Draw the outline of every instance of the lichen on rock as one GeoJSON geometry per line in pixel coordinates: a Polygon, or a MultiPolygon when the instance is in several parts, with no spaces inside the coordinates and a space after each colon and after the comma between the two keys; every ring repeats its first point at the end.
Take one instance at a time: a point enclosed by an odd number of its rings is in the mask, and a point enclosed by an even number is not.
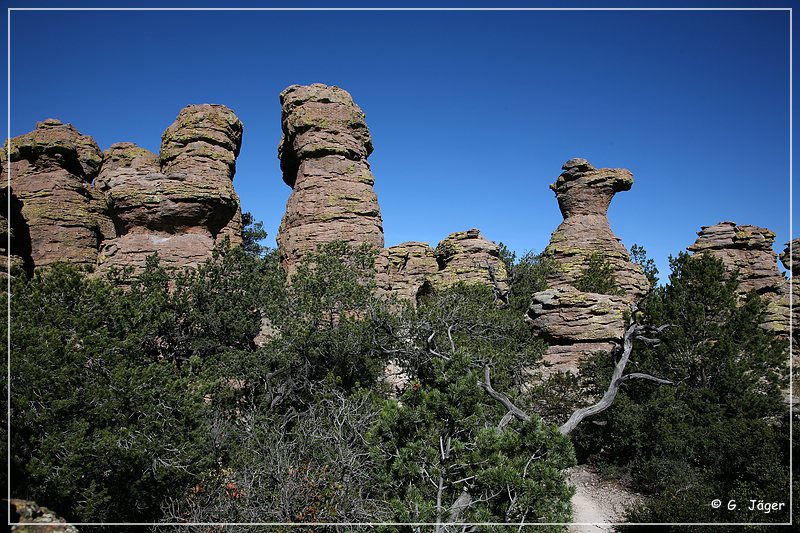
{"type": "Polygon", "coordinates": [[[494,288],[500,298],[505,298],[509,290],[508,275],[505,265],[500,258],[500,250],[499,245],[485,238],[477,228],[465,231],[452,233],[438,244],[435,250],[435,255],[439,270],[429,278],[434,288],[445,288],[460,282],[481,284],[494,288]]]}
{"type": "Polygon", "coordinates": [[[74,526],[68,523],[54,512],[48,508],[40,506],[34,501],[12,498],[8,502],[10,532],[15,533],[78,533],[78,529],[74,526]]]}
{"type": "Polygon", "coordinates": [[[427,243],[417,242],[406,242],[401,244],[383,249],[376,259],[377,281],[379,293],[384,294],[392,294],[403,300],[415,302],[420,290],[429,276],[439,270],[434,250],[427,243]]]}
{"type": "Polygon", "coordinates": [[[593,353],[600,351],[606,352],[611,351],[624,334],[625,318],[629,306],[624,297],[582,292],[570,286],[564,286],[534,293],[525,318],[544,340],[550,344],[544,358],[549,372],[562,371],[577,372],[579,362],[593,353]]]}
{"type": "Polygon", "coordinates": [[[628,252],[611,230],[607,215],[610,203],[616,193],[629,190],[633,183],[633,176],[627,169],[595,168],[585,159],[574,157],[561,166],[563,171],[550,187],[555,193],[564,220],[553,233],[544,254],[555,260],[559,266],[548,277],[549,290],[534,294],[526,318],[541,337],[550,343],[544,357],[548,371],[577,371],[580,361],[597,351],[610,351],[623,336],[625,323],[625,312],[649,291],[649,283],[640,266],[631,262],[628,252]],[[587,271],[598,258],[608,267],[618,294],[610,295],[579,291],[587,271]]]}

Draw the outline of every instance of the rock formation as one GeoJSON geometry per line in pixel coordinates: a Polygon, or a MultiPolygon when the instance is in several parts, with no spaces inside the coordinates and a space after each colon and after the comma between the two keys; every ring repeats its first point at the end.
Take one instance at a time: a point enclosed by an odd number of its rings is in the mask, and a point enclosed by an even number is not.
{"type": "Polygon", "coordinates": [[[610,351],[624,333],[624,314],[631,304],[645,295],[649,288],[649,283],[640,266],[631,262],[628,252],[611,230],[606,213],[613,197],[617,192],[629,190],[633,183],[632,173],[625,169],[596,169],[584,159],[576,158],[568,161],[562,166],[563,172],[550,187],[554,191],[564,220],[552,235],[549,244],[543,252],[558,263],[559,269],[548,277],[549,290],[534,294],[526,317],[534,328],[550,345],[544,356],[549,372],[561,370],[576,371],[581,360],[598,351],[610,351]],[[581,292],[575,288],[575,284],[584,272],[593,254],[599,254],[613,268],[615,281],[623,294],[616,296],[581,292]]]}
{"type": "Polygon", "coordinates": [[[430,278],[434,287],[439,288],[447,287],[459,282],[473,283],[486,285],[494,288],[500,297],[505,297],[509,289],[507,272],[504,264],[499,255],[499,246],[481,235],[479,229],[471,229],[464,232],[458,232],[451,234],[439,243],[435,251],[435,255],[439,269],[437,273],[430,278]]]}
{"type": "MultiPolygon", "coordinates": [[[[242,124],[231,110],[221,105],[188,105],[163,135],[160,157],[131,143],[117,143],[102,153],[92,138],[81,134],[73,126],[51,119],[39,123],[34,131],[11,140],[10,161],[6,161],[5,150],[0,158],[3,184],[11,176],[11,220],[0,221],[0,231],[4,226],[11,230],[13,265],[3,265],[4,272],[20,263],[29,272],[59,260],[105,271],[112,267],[142,268],[147,256],[158,252],[164,264],[179,267],[193,266],[210,256],[213,245],[227,235],[233,244],[241,244],[241,212],[232,181],[242,136],[242,124]]],[[[4,200],[10,192],[3,190],[4,200]]]]}
{"type": "Polygon", "coordinates": [[[164,265],[180,267],[194,266],[209,257],[216,242],[227,235],[235,245],[241,242],[241,216],[238,197],[234,191],[232,182],[242,137],[242,124],[230,109],[222,105],[187,105],[163,134],[160,157],[131,143],[119,143],[111,146],[103,155],[102,168],[95,184],[106,196],[116,230],[116,238],[103,242],[98,261],[101,270],[118,267],[142,268],[147,257],[157,251],[164,265]]]}
{"type": "Polygon", "coordinates": [[[764,326],[780,334],[788,334],[789,329],[788,314],[788,284],[778,268],[776,255],[772,247],[776,235],[770,230],[750,225],[737,226],[734,222],[725,221],[715,225],[702,228],[695,243],[687,249],[694,253],[707,253],[720,259],[725,265],[727,271],[739,270],[739,293],[742,297],[751,291],[755,291],[767,301],[767,313],[764,326]]]}
{"type": "Polygon", "coordinates": [[[37,123],[36,130],[10,140],[10,161],[6,161],[6,148],[0,158],[3,172],[0,181],[7,183],[9,171],[13,197],[19,204],[19,220],[10,220],[15,239],[30,241],[19,243],[20,248],[30,250],[29,268],[46,266],[56,261],[65,261],[80,265],[93,267],[96,262],[98,247],[105,236],[113,235],[113,227],[105,209],[105,201],[91,185],[98,174],[102,159],[100,150],[92,138],[81,134],[72,126],[52,119],[37,123]]]}
{"type": "Polygon", "coordinates": [[[580,360],[597,351],[610,352],[624,334],[625,314],[630,308],[624,297],[582,292],[570,286],[564,286],[535,293],[526,316],[527,320],[549,346],[544,358],[548,366],[546,373],[561,371],[576,371],[580,360]]]}
{"type": "Polygon", "coordinates": [[[367,159],[373,148],[364,113],[353,101],[349,93],[337,87],[315,84],[308,86],[291,85],[281,93],[283,136],[278,150],[284,182],[293,188],[277,238],[281,263],[290,275],[304,254],[315,249],[321,244],[336,240],[341,240],[353,244],[368,243],[378,249],[383,247],[383,227],[376,194],[373,188],[374,180],[367,159]]]}
{"type": "MultiPolygon", "coordinates": [[[[792,326],[791,330],[792,336],[791,340],[792,362],[792,366],[795,372],[800,366],[800,280],[795,278],[800,271],[800,239],[793,239],[791,243],[787,242],[786,247],[780,255],[780,259],[785,268],[789,269],[792,273],[792,282],[791,286],[792,292],[791,312],[792,326]]],[[[795,378],[794,383],[794,403],[800,402],[800,386],[795,378]]]]}
{"type": "Polygon", "coordinates": [[[558,262],[561,268],[548,280],[551,287],[573,286],[584,270],[589,257],[595,253],[599,253],[615,269],[615,280],[629,302],[637,301],[648,291],[649,283],[640,266],[632,263],[628,252],[611,230],[607,216],[607,211],[613,197],[617,192],[629,190],[633,183],[632,173],[625,169],[596,169],[584,159],[576,158],[568,161],[561,167],[564,171],[550,187],[555,193],[564,220],[552,235],[550,242],[544,252],[558,262]]]}
{"type": "Polygon", "coordinates": [[[9,200],[10,191],[7,182],[0,184],[0,205],[9,206],[8,213],[4,209],[0,214],[0,279],[8,279],[6,278],[26,271],[30,275],[33,271],[30,245],[31,247],[30,237],[21,214],[21,202],[12,194],[9,200]],[[6,215],[10,215],[10,221],[6,215]]]}
{"type": "Polygon", "coordinates": [[[486,285],[494,289],[500,299],[505,299],[509,289],[508,276],[505,266],[499,255],[499,246],[481,235],[479,229],[471,229],[464,232],[453,233],[440,242],[434,251],[427,243],[409,242],[384,249],[376,260],[378,289],[382,293],[394,294],[399,298],[414,302],[422,292],[432,289],[443,289],[460,282],[486,285]]]}
{"type": "Polygon", "coordinates": [[[400,299],[415,302],[421,288],[429,276],[437,272],[439,268],[434,251],[427,243],[415,242],[406,242],[383,250],[376,260],[376,264],[378,288],[380,292],[396,295],[400,299]]]}

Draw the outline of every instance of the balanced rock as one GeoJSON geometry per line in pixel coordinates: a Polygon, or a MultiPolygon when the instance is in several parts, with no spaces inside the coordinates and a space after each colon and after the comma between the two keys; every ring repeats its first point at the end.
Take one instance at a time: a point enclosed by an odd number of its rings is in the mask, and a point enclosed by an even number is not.
{"type": "Polygon", "coordinates": [[[242,124],[232,111],[225,106],[204,104],[186,106],[163,134],[160,157],[132,143],[115,143],[104,153],[101,170],[96,182],[97,188],[105,194],[116,230],[116,238],[104,241],[99,258],[101,271],[114,267],[132,267],[140,270],[149,254],[158,253],[163,265],[181,267],[195,266],[210,256],[214,245],[227,235],[233,244],[241,244],[241,216],[238,197],[232,183],[242,137],[242,124]]]}
{"type": "Polygon", "coordinates": [[[509,290],[508,275],[504,264],[500,257],[500,249],[498,245],[482,236],[478,229],[471,229],[467,231],[452,233],[438,244],[435,250],[435,256],[439,268],[438,272],[430,277],[432,285],[436,288],[445,288],[459,282],[483,284],[494,288],[501,298],[505,298],[509,290]]]}
{"type": "Polygon", "coordinates": [[[702,228],[695,243],[687,249],[694,253],[707,253],[721,260],[729,273],[738,270],[739,288],[738,292],[741,298],[753,290],[767,301],[767,307],[764,328],[788,335],[789,321],[788,284],[778,268],[776,255],[772,248],[776,234],[768,229],[750,225],[737,226],[735,222],[725,221],[712,226],[706,226],[702,228]]]}
{"type": "Polygon", "coordinates": [[[400,299],[415,302],[419,292],[428,277],[438,271],[438,265],[434,251],[427,243],[415,242],[408,242],[384,249],[376,259],[377,280],[379,292],[396,295],[400,299]]]}
{"type": "Polygon", "coordinates": [[[552,235],[544,254],[554,259],[560,267],[547,278],[551,289],[534,294],[526,317],[538,334],[550,344],[544,356],[548,372],[564,370],[576,372],[581,360],[598,351],[610,351],[622,337],[625,325],[624,314],[632,303],[643,297],[649,289],[649,283],[640,266],[631,262],[628,252],[611,230],[607,215],[608,208],[613,197],[617,192],[630,190],[634,181],[631,172],[625,169],[596,169],[584,159],[577,158],[567,161],[562,168],[563,172],[550,187],[554,191],[564,220],[552,235]],[[574,288],[594,254],[599,254],[613,268],[616,285],[622,290],[619,296],[581,292],[574,288]]]}
{"type": "Polygon", "coordinates": [[[354,245],[367,243],[377,249],[383,248],[383,226],[376,195],[373,188],[374,180],[367,159],[373,148],[364,113],[353,101],[350,93],[337,87],[315,84],[308,86],[291,85],[280,94],[283,136],[278,149],[284,182],[293,189],[277,237],[281,262],[288,275],[292,273],[304,254],[315,249],[321,244],[337,240],[341,240],[354,245]]]}
{"type": "Polygon", "coordinates": [[[625,314],[630,308],[624,297],[582,292],[570,286],[564,286],[535,293],[526,316],[527,320],[549,346],[544,358],[547,365],[546,372],[567,371],[577,372],[579,363],[583,359],[598,351],[605,352],[611,351],[623,336],[625,324],[625,314]]]}
{"type": "Polygon", "coordinates": [[[239,198],[232,184],[242,140],[243,125],[233,111],[222,105],[203,104],[188,106],[181,110],[175,122],[163,133],[160,158],[163,173],[172,176],[184,176],[195,186],[195,196],[204,203],[212,199],[212,203],[216,204],[214,220],[207,223],[217,239],[228,236],[233,244],[241,244],[242,223],[239,198]],[[224,223],[217,232],[216,227],[220,223],[224,223]]]}
{"type": "Polygon", "coordinates": [[[624,293],[625,299],[630,302],[636,301],[646,294],[649,288],[649,283],[640,266],[631,262],[628,252],[611,230],[607,216],[607,211],[613,197],[617,192],[629,190],[633,183],[632,173],[626,169],[595,168],[584,159],[576,158],[568,161],[562,166],[563,172],[550,187],[555,193],[564,220],[552,235],[550,242],[544,252],[559,263],[560,269],[548,280],[551,287],[573,286],[584,271],[589,257],[598,252],[614,269],[615,281],[624,293]]]}
{"type": "Polygon", "coordinates": [[[95,266],[99,244],[106,235],[113,235],[113,227],[106,211],[105,201],[92,186],[102,161],[101,151],[92,138],[81,134],[72,126],[52,118],[38,123],[35,131],[10,139],[10,161],[6,161],[6,148],[0,158],[2,183],[7,183],[9,173],[13,197],[19,202],[19,219],[15,221],[12,213],[11,227],[16,239],[29,239],[28,243],[19,243],[19,247],[30,250],[29,268],[46,266],[59,260],[79,265],[95,266]]]}

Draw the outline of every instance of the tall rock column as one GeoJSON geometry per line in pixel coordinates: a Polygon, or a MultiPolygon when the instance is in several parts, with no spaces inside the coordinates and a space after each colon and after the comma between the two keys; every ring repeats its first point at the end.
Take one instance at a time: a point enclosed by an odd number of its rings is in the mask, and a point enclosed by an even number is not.
{"type": "Polygon", "coordinates": [[[160,157],[131,143],[119,143],[111,146],[103,155],[103,163],[96,185],[106,196],[117,234],[116,238],[104,242],[99,259],[100,270],[116,267],[133,267],[135,271],[143,266],[147,257],[156,251],[165,265],[183,268],[195,266],[210,256],[214,245],[227,234],[235,245],[241,242],[241,217],[238,198],[232,184],[236,158],[240,149],[243,129],[242,124],[232,111],[225,106],[204,104],[186,106],[163,134],[160,157]]]}
{"type": "Polygon", "coordinates": [[[101,151],[93,139],[78,132],[73,126],[53,119],[37,123],[35,131],[10,139],[10,161],[6,161],[6,148],[0,158],[2,184],[7,183],[9,170],[11,174],[12,218],[9,222],[17,246],[30,254],[25,260],[28,270],[45,266],[57,261],[64,261],[79,265],[94,266],[97,260],[98,248],[105,235],[114,234],[103,198],[93,189],[92,182],[98,174],[102,159],[101,151]]]}
{"type": "Polygon", "coordinates": [[[291,85],[280,94],[283,136],[278,150],[284,181],[293,189],[277,237],[281,262],[288,274],[292,273],[304,254],[315,249],[321,244],[337,240],[355,244],[367,243],[380,250],[384,243],[382,222],[376,194],[373,188],[374,180],[367,159],[373,149],[364,114],[347,91],[337,87],[315,84],[308,86],[291,85]]]}

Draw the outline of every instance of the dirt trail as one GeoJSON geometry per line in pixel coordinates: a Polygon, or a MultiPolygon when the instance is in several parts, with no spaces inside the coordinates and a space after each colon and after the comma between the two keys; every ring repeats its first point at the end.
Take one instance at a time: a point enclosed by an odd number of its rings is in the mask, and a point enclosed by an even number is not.
{"type": "Polygon", "coordinates": [[[626,508],[642,500],[640,496],[626,490],[619,483],[602,480],[586,465],[580,465],[569,470],[569,483],[575,487],[576,492],[572,499],[573,515],[573,521],[576,525],[569,526],[569,533],[593,533],[613,531],[613,527],[605,524],[622,521],[626,508]]]}

